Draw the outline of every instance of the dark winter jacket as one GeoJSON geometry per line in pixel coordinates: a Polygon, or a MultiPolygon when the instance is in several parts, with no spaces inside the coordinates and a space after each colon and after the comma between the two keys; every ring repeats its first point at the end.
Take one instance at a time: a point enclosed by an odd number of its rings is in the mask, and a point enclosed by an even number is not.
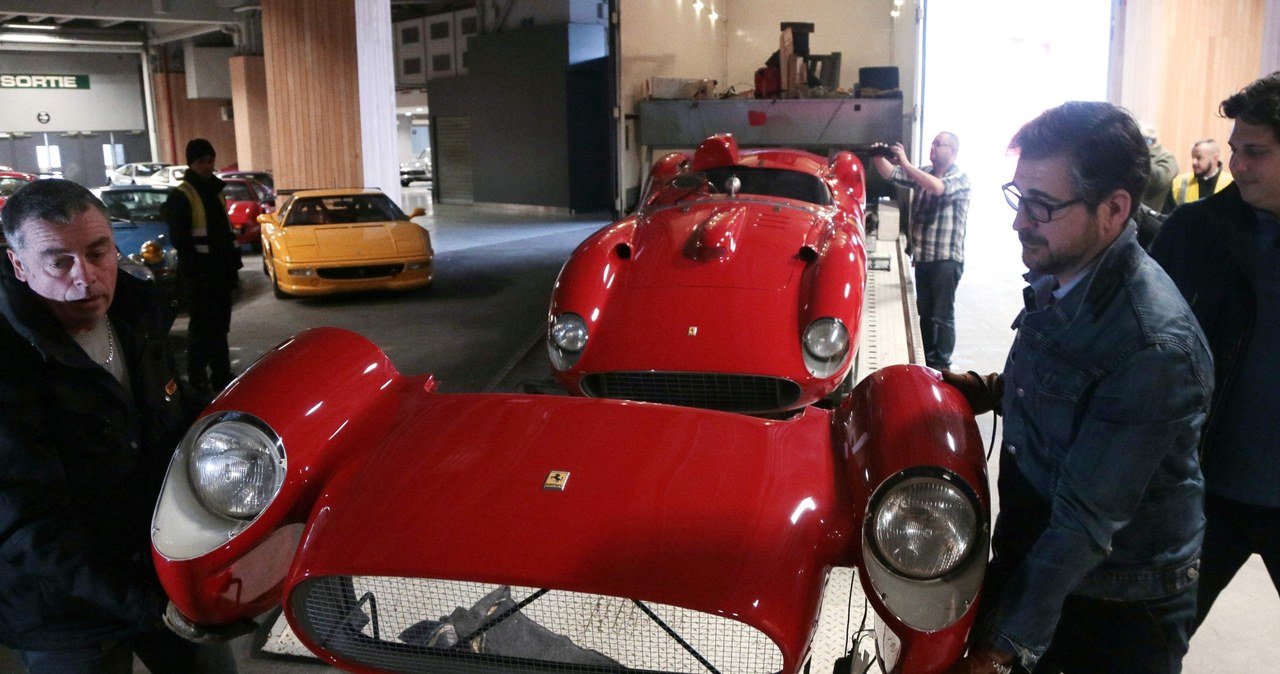
{"type": "Polygon", "coordinates": [[[242,267],[241,255],[226,210],[226,205],[221,193],[226,183],[216,176],[204,177],[189,171],[183,177],[182,185],[172,191],[161,211],[170,228],[170,235],[179,258],[179,273],[187,282],[233,289],[237,281],[237,270],[242,267]],[[199,207],[193,207],[192,193],[199,198],[199,207]]]}
{"type": "Polygon", "coordinates": [[[132,396],[109,372],[89,359],[38,298],[13,272],[9,261],[0,259],[0,643],[22,650],[61,650],[130,636],[156,627],[167,602],[151,562],[149,539],[150,518],[170,456],[196,411],[185,407],[167,334],[166,313],[147,283],[120,272],[109,316],[128,367],[132,396]]]}
{"type": "MultiPolygon", "coordinates": [[[[1256,213],[1241,197],[1238,186],[1232,184],[1210,197],[1179,207],[1166,221],[1149,252],[1175,282],[1195,314],[1208,340],[1214,359],[1215,369],[1214,410],[1218,409],[1218,401],[1229,394],[1241,355],[1249,343],[1256,319],[1257,308],[1253,265],[1257,246],[1258,225],[1256,213]]],[[[1206,457],[1214,453],[1216,416],[1212,412],[1200,444],[1206,457]]]]}

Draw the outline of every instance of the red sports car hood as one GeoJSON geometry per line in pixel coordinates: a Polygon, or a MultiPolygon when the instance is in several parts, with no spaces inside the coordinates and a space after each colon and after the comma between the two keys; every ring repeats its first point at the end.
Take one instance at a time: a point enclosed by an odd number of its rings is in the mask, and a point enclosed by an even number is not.
{"type": "Polygon", "coordinates": [[[808,630],[827,566],[848,562],[850,541],[856,541],[849,504],[855,499],[840,485],[831,444],[830,412],[811,409],[788,421],[767,421],[743,416],[640,403],[555,396],[428,396],[420,408],[409,412],[383,442],[333,481],[316,506],[292,576],[327,575],[395,576],[525,585],[648,600],[734,617],[774,636],[794,638],[808,630]]]}
{"type": "Polygon", "coordinates": [[[637,224],[628,285],[634,288],[705,287],[775,290],[785,287],[804,265],[796,256],[819,217],[808,209],[749,198],[732,200],[710,199],[692,203],[688,208],[670,207],[648,215],[637,224]]]}

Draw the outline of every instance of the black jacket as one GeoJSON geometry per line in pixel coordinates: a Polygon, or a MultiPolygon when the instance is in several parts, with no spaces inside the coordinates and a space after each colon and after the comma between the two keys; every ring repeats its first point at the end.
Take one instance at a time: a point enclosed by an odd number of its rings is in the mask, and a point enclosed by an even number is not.
{"type": "Polygon", "coordinates": [[[189,282],[198,282],[233,289],[237,282],[237,270],[242,267],[241,254],[226,211],[226,204],[221,194],[226,182],[215,176],[203,177],[188,170],[183,178],[183,182],[192,186],[200,198],[205,213],[207,234],[203,236],[193,235],[193,209],[187,195],[180,189],[172,190],[161,211],[169,225],[171,237],[179,258],[179,274],[189,282]]]}
{"type": "Polygon", "coordinates": [[[1218,437],[1215,411],[1219,400],[1229,394],[1241,357],[1248,345],[1256,322],[1256,282],[1254,266],[1257,248],[1258,224],[1256,213],[1241,197],[1238,186],[1234,184],[1207,198],[1178,207],[1166,220],[1149,251],[1174,281],[1192,309],[1206,336],[1214,359],[1215,385],[1210,416],[1202,435],[1201,446],[1203,455],[1212,455],[1218,437]]]}
{"type": "Polygon", "coordinates": [[[108,372],[90,360],[30,289],[15,278],[8,259],[0,264],[0,642],[20,650],[59,650],[130,636],[155,627],[167,603],[151,562],[149,535],[150,519],[169,458],[193,417],[180,388],[163,307],[153,299],[151,286],[124,273],[118,274],[116,294],[109,314],[128,367],[133,396],[108,372]]]}

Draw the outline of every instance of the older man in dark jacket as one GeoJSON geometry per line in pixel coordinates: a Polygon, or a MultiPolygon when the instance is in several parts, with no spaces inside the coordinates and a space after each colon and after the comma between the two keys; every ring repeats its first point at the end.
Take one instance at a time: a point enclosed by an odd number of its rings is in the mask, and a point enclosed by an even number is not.
{"type": "Polygon", "coordinates": [[[103,204],[82,186],[63,180],[45,180],[25,187],[9,199],[3,210],[4,231],[10,247],[0,265],[0,485],[0,641],[17,651],[30,672],[132,673],[135,652],[153,671],[227,671],[228,666],[208,666],[201,648],[177,638],[161,622],[168,603],[151,563],[149,521],[170,455],[196,412],[183,396],[167,336],[167,312],[146,283],[117,272],[114,236],[103,204]]]}

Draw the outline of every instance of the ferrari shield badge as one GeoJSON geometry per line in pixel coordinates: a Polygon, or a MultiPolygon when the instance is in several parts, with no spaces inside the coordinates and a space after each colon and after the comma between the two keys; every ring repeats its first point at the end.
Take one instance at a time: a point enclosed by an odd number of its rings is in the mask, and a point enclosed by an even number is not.
{"type": "Polygon", "coordinates": [[[688,336],[693,337],[697,336],[698,330],[698,326],[690,326],[688,329],[688,336]]]}
{"type": "Polygon", "coordinates": [[[562,471],[552,470],[547,476],[542,487],[546,490],[561,491],[565,489],[570,473],[567,471],[562,471]]]}

